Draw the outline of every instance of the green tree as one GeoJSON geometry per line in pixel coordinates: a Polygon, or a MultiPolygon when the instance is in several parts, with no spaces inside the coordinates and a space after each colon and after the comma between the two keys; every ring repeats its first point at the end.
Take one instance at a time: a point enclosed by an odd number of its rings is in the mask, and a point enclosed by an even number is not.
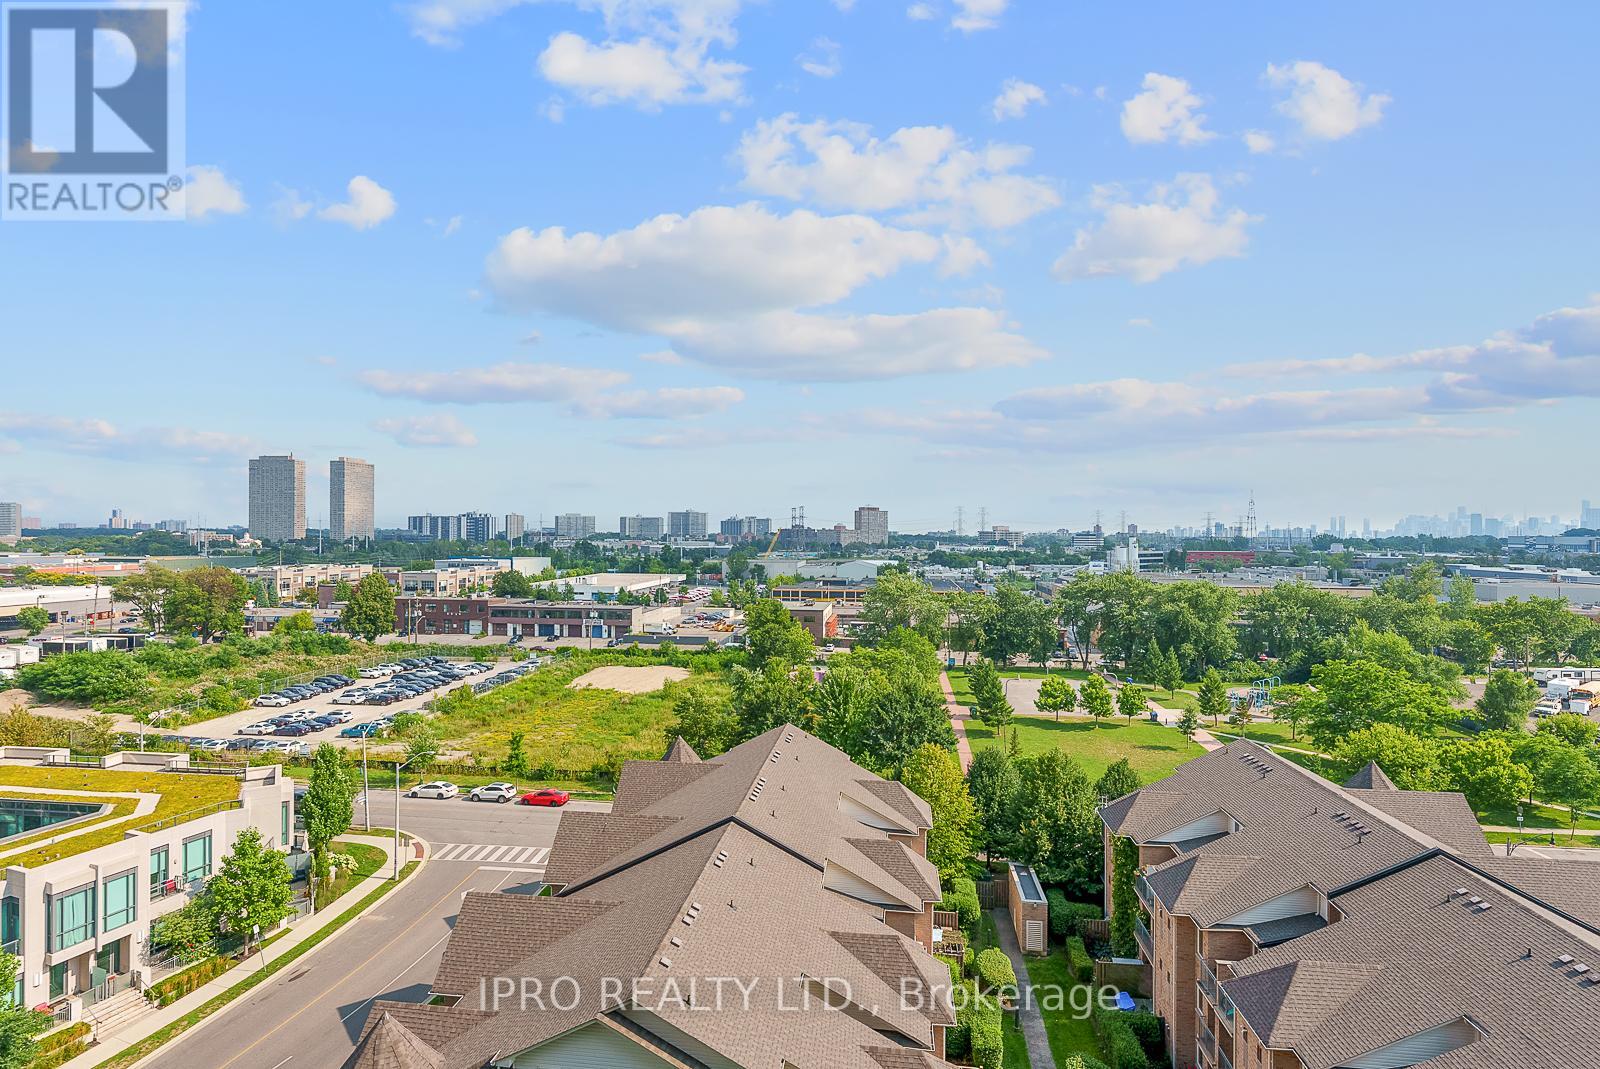
{"type": "Polygon", "coordinates": [[[812,718],[812,693],[815,687],[810,670],[796,671],[794,667],[778,657],[771,657],[758,669],[736,667],[731,674],[733,697],[732,706],[739,724],[739,739],[749,739],[786,723],[809,724],[812,718]]]}
{"type": "Polygon", "coordinates": [[[526,732],[514,731],[509,735],[507,755],[500,768],[506,775],[521,779],[527,778],[531,772],[525,748],[526,732]]]}
{"type": "Polygon", "coordinates": [[[1077,705],[1077,690],[1069,680],[1063,677],[1051,676],[1041,681],[1039,693],[1035,703],[1037,710],[1055,713],[1055,719],[1059,722],[1061,712],[1071,712],[1077,705]]]}
{"type": "MultiPolygon", "coordinates": [[[[424,775],[438,758],[441,742],[438,733],[425,718],[418,717],[401,731],[401,740],[404,750],[404,764],[418,775],[424,775]]],[[[397,776],[396,790],[400,787],[397,776]]]]}
{"type": "Polygon", "coordinates": [[[1439,746],[1431,740],[1420,737],[1396,725],[1379,721],[1355,730],[1338,740],[1330,755],[1341,778],[1350,776],[1371,762],[1376,762],[1401,790],[1436,790],[1445,782],[1440,767],[1439,746]]]}
{"type": "MultiPolygon", "coordinates": [[[[7,998],[0,1002],[0,1069],[25,1069],[34,1064],[37,1051],[35,1037],[53,1024],[51,1015],[30,1008],[7,998]]],[[[12,954],[0,951],[0,984],[8,994],[16,988],[22,960],[12,954]]]]}
{"type": "Polygon", "coordinates": [[[491,583],[491,592],[497,597],[520,598],[532,598],[534,590],[534,584],[527,574],[519,571],[511,570],[496,573],[491,583]]]}
{"type": "Polygon", "coordinates": [[[1135,718],[1143,714],[1146,710],[1146,691],[1134,684],[1124,684],[1117,690],[1117,713],[1126,717],[1130,725],[1135,718]]]}
{"type": "Polygon", "coordinates": [[[985,593],[962,591],[949,595],[947,601],[948,625],[949,629],[947,638],[949,649],[962,653],[962,663],[966,664],[967,656],[982,647],[987,626],[994,609],[991,599],[985,593]]]}
{"type": "Polygon", "coordinates": [[[774,659],[790,664],[800,664],[810,661],[814,654],[814,643],[811,635],[789,612],[783,602],[770,598],[757,601],[745,610],[746,642],[751,664],[758,667],[774,659]]]}
{"type": "Polygon", "coordinates": [[[1082,769],[1058,748],[1019,761],[1020,786],[1016,806],[1018,819],[1012,848],[1017,860],[1033,866],[1043,883],[1065,885],[1070,896],[1089,896],[1099,889],[1102,882],[1103,856],[1095,790],[1082,769]]]}
{"type": "Polygon", "coordinates": [[[673,709],[676,723],[670,733],[682,737],[700,756],[708,758],[722,753],[740,740],[740,722],[734,711],[725,688],[708,686],[695,681],[674,690],[673,709]]]}
{"type": "Polygon", "coordinates": [[[1528,718],[1532,713],[1539,697],[1539,690],[1532,680],[1517,671],[1499,670],[1491,675],[1485,686],[1484,692],[1475,704],[1476,713],[1487,729],[1499,731],[1523,731],[1528,718]]]}
{"type": "Polygon", "coordinates": [[[927,834],[927,859],[938,868],[942,880],[948,881],[967,872],[972,861],[974,831],[977,821],[973,802],[956,756],[938,745],[922,745],[907,757],[900,771],[900,782],[930,804],[934,824],[927,834]]]}
{"type": "Polygon", "coordinates": [[[903,572],[884,571],[863,598],[859,619],[863,627],[865,640],[870,643],[878,642],[897,629],[910,630],[937,644],[943,636],[947,612],[945,604],[926,583],[903,572]]]}
{"type": "Polygon", "coordinates": [[[1125,756],[1110,764],[1095,785],[1096,792],[1099,797],[1108,801],[1122,797],[1138,789],[1142,786],[1139,776],[1125,756]]]}
{"type": "Polygon", "coordinates": [[[1027,653],[1036,655],[1042,650],[1054,649],[1058,641],[1054,615],[1049,604],[1040,600],[1013,583],[1000,583],[993,598],[993,611],[985,626],[980,649],[985,656],[1001,665],[1008,663],[1013,657],[1027,653]]]}
{"type": "Polygon", "coordinates": [[[164,619],[169,630],[193,632],[203,642],[208,642],[216,635],[243,632],[243,608],[249,597],[249,587],[242,577],[226,567],[206,567],[181,574],[164,604],[164,619]]]}
{"type": "Polygon", "coordinates": [[[1586,749],[1594,746],[1600,731],[1600,725],[1579,714],[1563,712],[1541,720],[1536,731],[1540,734],[1553,736],[1573,746],[1586,749]]]}
{"type": "Polygon", "coordinates": [[[1444,630],[1444,641],[1453,653],[1465,672],[1475,675],[1484,672],[1492,661],[1495,651],[1495,642],[1488,632],[1471,618],[1451,621],[1444,630]]]}
{"type": "Polygon", "coordinates": [[[38,606],[28,606],[19,610],[16,614],[17,623],[31,636],[37,635],[45,629],[51,622],[49,613],[38,606]]]}
{"type": "Polygon", "coordinates": [[[1003,682],[994,664],[987,660],[979,660],[968,668],[968,683],[974,697],[977,716],[982,723],[999,731],[1009,724],[1014,711],[1005,695],[1003,682]]]}
{"type": "Polygon", "coordinates": [[[1537,773],[1537,784],[1543,799],[1566,806],[1569,810],[1569,837],[1575,834],[1577,821],[1582,810],[1600,800],[1600,772],[1589,753],[1576,747],[1568,745],[1554,751],[1537,773]]]}
{"type": "Polygon", "coordinates": [[[1470,620],[1477,607],[1477,601],[1475,585],[1469,577],[1459,574],[1452,577],[1447,585],[1446,592],[1447,602],[1443,609],[1446,618],[1456,621],[1470,620]]]}
{"type": "Polygon", "coordinates": [[[1199,721],[1198,716],[1194,709],[1186,707],[1181,712],[1177,726],[1181,733],[1191,739],[1199,728],[1199,721]]]}
{"type": "Polygon", "coordinates": [[[152,564],[147,564],[141,573],[118,580],[115,584],[116,598],[121,601],[132,603],[146,626],[157,634],[165,630],[164,612],[166,603],[178,584],[179,576],[177,572],[152,564]]]}
{"type": "Polygon", "coordinates": [[[1135,921],[1141,910],[1135,887],[1139,858],[1139,850],[1136,840],[1119,836],[1114,842],[1112,854],[1111,895],[1112,908],[1109,924],[1113,954],[1124,957],[1135,957],[1139,953],[1135,931],[1135,921]]]}
{"type": "Polygon", "coordinates": [[[1184,677],[1182,667],[1175,652],[1169,648],[1162,655],[1156,666],[1155,682],[1169,693],[1169,697],[1174,696],[1177,689],[1182,685],[1184,677]]]}
{"type": "Polygon", "coordinates": [[[1094,718],[1096,722],[1111,716],[1115,710],[1114,699],[1104,679],[1098,675],[1092,675],[1079,686],[1079,703],[1085,712],[1094,718]]]}
{"type": "Polygon", "coordinates": [[[1475,810],[1507,809],[1533,792],[1534,781],[1531,770],[1515,761],[1512,748],[1504,738],[1485,734],[1441,747],[1439,753],[1441,770],[1450,787],[1463,793],[1475,810]]]}
{"type": "Polygon", "coordinates": [[[1206,672],[1199,685],[1197,695],[1197,711],[1200,716],[1209,718],[1214,727],[1222,716],[1228,712],[1229,703],[1226,685],[1217,671],[1213,669],[1206,672]]]}
{"type": "Polygon", "coordinates": [[[968,788],[977,816],[977,838],[988,859],[996,850],[1007,851],[1015,828],[1016,818],[1015,805],[1020,785],[1020,778],[1014,761],[999,745],[979,750],[974,756],[967,774],[968,788]]]}
{"type": "Polygon", "coordinates": [[[331,743],[323,742],[314,753],[306,792],[299,801],[298,809],[303,821],[316,873],[319,878],[326,878],[328,844],[336,837],[348,831],[353,819],[354,782],[340,750],[331,743]]]}
{"type": "Polygon", "coordinates": [[[247,953],[251,941],[291,915],[291,874],[283,853],[267,847],[260,830],[249,826],[239,833],[228,855],[223,858],[217,874],[207,882],[206,891],[219,932],[243,937],[247,953]]]}
{"type": "Polygon", "coordinates": [[[18,676],[21,686],[37,696],[54,701],[69,701],[98,706],[139,697],[148,690],[150,675],[135,657],[119,650],[74,652],[56,656],[22,668],[18,676]]]}
{"type": "Polygon", "coordinates": [[[1428,734],[1452,717],[1450,706],[1438,690],[1380,664],[1364,661],[1336,661],[1320,665],[1312,673],[1316,690],[1304,700],[1307,733],[1325,749],[1362,728],[1378,723],[1392,724],[1415,734],[1428,734]]]}
{"type": "Polygon", "coordinates": [[[300,611],[280,619],[273,627],[274,634],[285,635],[308,634],[316,632],[315,620],[309,611],[300,611]]]}
{"type": "Polygon", "coordinates": [[[394,590],[382,574],[374,572],[361,579],[341,612],[340,625],[348,633],[371,641],[395,631],[396,623],[394,590]]]}

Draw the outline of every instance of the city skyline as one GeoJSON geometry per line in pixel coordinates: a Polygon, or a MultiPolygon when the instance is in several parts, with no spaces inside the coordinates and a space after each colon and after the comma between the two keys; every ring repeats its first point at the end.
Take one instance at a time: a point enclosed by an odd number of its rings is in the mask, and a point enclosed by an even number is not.
{"type": "Polygon", "coordinates": [[[381,527],[423,508],[619,515],[693,485],[664,471],[717,471],[729,490],[695,507],[777,515],[796,504],[839,521],[889,487],[906,528],[951,527],[954,498],[1025,530],[1053,528],[1122,509],[1156,527],[1243,512],[1251,489],[1274,497],[1270,517],[1438,515],[1473,497],[1511,498],[1492,512],[1570,513],[1570,489],[1525,475],[1546,458],[1553,428],[1585,425],[1600,392],[1593,145],[1585,101],[1569,90],[1600,11],[1531,9],[1501,23],[1436,19],[1424,10],[1169,12],[1153,26],[1136,11],[1000,4],[973,20],[949,3],[894,5],[721,4],[700,22],[682,4],[467,3],[313,6],[201,5],[186,20],[191,223],[157,227],[8,227],[0,306],[8,315],[8,404],[0,401],[0,494],[38,516],[97,517],[111,500],[212,526],[244,515],[247,458],[290,451],[307,458],[311,526],[328,525],[325,460],[358,454],[406,484],[408,501],[379,501],[381,527]],[[282,74],[275,57],[301,49],[314,70],[348,63],[351,78],[295,80],[269,106],[252,89],[282,74]],[[435,114],[450,116],[460,141],[448,161],[393,131],[435,114]],[[683,57],[639,81],[619,81],[607,60],[618,46],[683,57]],[[310,42],[295,33],[301,13],[320,27],[310,42]],[[92,317],[75,307],[83,291],[103,302],[92,317]],[[60,389],[63,357],[81,390],[60,389]]]}

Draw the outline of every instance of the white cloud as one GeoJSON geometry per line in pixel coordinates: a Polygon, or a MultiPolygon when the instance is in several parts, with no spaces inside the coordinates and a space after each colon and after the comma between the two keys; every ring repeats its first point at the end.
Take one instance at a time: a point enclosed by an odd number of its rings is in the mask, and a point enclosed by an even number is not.
{"type": "Polygon", "coordinates": [[[744,170],[743,187],[760,193],[856,211],[905,211],[909,222],[1006,228],[1060,204],[1060,196],[1046,179],[1012,173],[1032,154],[1026,147],[1002,144],[973,148],[948,127],[906,127],[879,140],[864,123],[818,121],[802,122],[792,113],[761,121],[743,136],[736,154],[744,170]]]}
{"type": "Polygon", "coordinates": [[[306,218],[313,209],[313,205],[295,189],[279,187],[279,195],[273,204],[273,214],[280,225],[306,218]]]}
{"type": "Polygon", "coordinates": [[[756,204],[701,208],[685,216],[663,214],[630,229],[603,236],[588,231],[568,235],[563,228],[519,229],[504,237],[486,265],[488,284],[504,306],[516,311],[543,311],[580,318],[605,327],[671,335],[678,320],[735,317],[784,308],[818,306],[838,301],[869,281],[884,278],[908,263],[933,263],[943,251],[940,240],[924,233],[892,228],[862,215],[823,216],[805,210],[779,216],[756,204]]]}
{"type": "Polygon", "coordinates": [[[1172,183],[1155,186],[1148,201],[1130,204],[1114,187],[1096,190],[1096,203],[1104,215],[1097,224],[1078,230],[1074,244],[1054,265],[1055,274],[1064,281],[1105,276],[1123,276],[1144,284],[1180,268],[1203,265],[1218,259],[1242,256],[1248,241],[1247,227],[1260,219],[1239,209],[1222,209],[1217,192],[1209,175],[1180,173],[1172,183]]]}
{"type": "Polygon", "coordinates": [[[639,359],[646,362],[670,366],[683,365],[685,361],[681,354],[670,350],[660,350],[640,354],[639,359]]]}
{"type": "Polygon", "coordinates": [[[814,76],[826,79],[834,77],[842,70],[841,47],[838,42],[824,36],[814,39],[808,51],[797,57],[796,61],[804,71],[814,76]]]}
{"type": "Polygon", "coordinates": [[[937,17],[937,12],[931,4],[924,2],[915,2],[908,6],[906,12],[908,18],[914,21],[931,21],[937,17]]]}
{"type": "Polygon", "coordinates": [[[361,372],[357,377],[359,382],[372,392],[382,396],[407,398],[432,403],[457,403],[462,404],[566,401],[626,383],[630,377],[624,372],[595,368],[583,368],[544,363],[510,361],[485,367],[473,367],[435,372],[394,371],[378,369],[361,372]]]}
{"type": "Polygon", "coordinates": [[[1009,0],[954,0],[956,11],[951,23],[954,28],[966,32],[994,28],[1009,5],[1009,0]]]}
{"type": "Polygon", "coordinates": [[[742,93],[740,77],[746,69],[738,64],[708,59],[703,47],[674,48],[648,37],[630,41],[610,40],[596,44],[576,34],[565,31],[554,36],[539,57],[539,68],[547,80],[572,92],[581,101],[596,106],[626,101],[651,110],[666,104],[693,102],[711,103],[737,100],[742,93]]]}
{"type": "Polygon", "coordinates": [[[1270,86],[1289,90],[1289,96],[1277,104],[1277,110],[1295,122],[1304,137],[1315,140],[1338,140],[1379,122],[1391,98],[1383,94],[1363,94],[1361,85],[1352,82],[1337,71],[1317,62],[1301,60],[1282,65],[1268,64],[1264,78],[1270,86]]]}
{"type": "Polygon", "coordinates": [[[442,236],[446,238],[450,237],[459,232],[463,219],[461,215],[453,215],[445,224],[442,230],[442,236]]]}
{"type": "Polygon", "coordinates": [[[176,460],[204,462],[220,458],[235,458],[249,455],[259,447],[248,437],[230,433],[165,426],[124,429],[105,419],[49,416],[38,412],[0,411],[0,439],[24,448],[32,446],[51,451],[102,456],[110,459],[170,462],[176,460]]]}
{"type": "Polygon", "coordinates": [[[187,182],[183,189],[184,210],[189,221],[200,221],[212,215],[240,215],[249,209],[241,188],[226,176],[219,167],[198,164],[188,169],[187,182]]]}
{"type": "Polygon", "coordinates": [[[1127,325],[1131,327],[1146,329],[1153,329],[1155,324],[1149,317],[1135,317],[1127,320],[1127,325]]]}
{"type": "Polygon", "coordinates": [[[992,114],[996,121],[1023,117],[1032,105],[1047,103],[1047,95],[1041,87],[1017,78],[1009,78],[1003,84],[1000,92],[992,103],[992,114]]]}
{"type": "Polygon", "coordinates": [[[939,266],[939,272],[942,277],[964,276],[979,267],[988,266],[991,262],[988,253],[971,238],[963,235],[947,235],[942,238],[945,250],[939,266]]]}
{"type": "Polygon", "coordinates": [[[1213,138],[1216,134],[1204,128],[1205,116],[1198,110],[1203,102],[1184,79],[1152,72],[1146,74],[1142,83],[1143,90],[1125,102],[1121,114],[1121,128],[1126,138],[1133,144],[1162,143],[1172,139],[1185,145],[1202,143],[1213,138]]]}
{"type": "Polygon", "coordinates": [[[408,6],[405,10],[409,17],[414,35],[432,44],[445,47],[459,46],[461,32],[468,27],[491,19],[530,0],[426,0],[408,6]]]}
{"type": "Polygon", "coordinates": [[[372,229],[392,217],[396,209],[396,202],[391,192],[364,175],[358,175],[350,180],[347,186],[348,201],[328,205],[317,212],[318,218],[331,222],[341,223],[358,230],[372,229]]]}
{"type": "Polygon", "coordinates": [[[452,414],[441,413],[409,417],[399,417],[379,419],[371,424],[372,429],[388,435],[399,445],[410,448],[460,448],[477,446],[478,439],[475,433],[452,414]]]}
{"type": "Polygon", "coordinates": [[[682,419],[723,412],[745,400],[744,391],[730,386],[707,387],[673,387],[602,394],[580,400],[574,404],[574,411],[581,415],[598,419],[682,419]]]}
{"type": "Polygon", "coordinates": [[[1249,152],[1253,154],[1267,154],[1273,152],[1276,147],[1276,140],[1269,132],[1257,130],[1248,130],[1243,135],[1243,140],[1249,152]]]}
{"type": "Polygon", "coordinates": [[[804,381],[854,381],[936,373],[1025,366],[1045,358],[1046,353],[1024,337],[1008,330],[1001,312],[984,308],[945,308],[904,315],[816,315],[793,312],[771,312],[728,324],[685,323],[674,338],[677,349],[692,360],[718,367],[737,369],[753,376],[804,381]]]}

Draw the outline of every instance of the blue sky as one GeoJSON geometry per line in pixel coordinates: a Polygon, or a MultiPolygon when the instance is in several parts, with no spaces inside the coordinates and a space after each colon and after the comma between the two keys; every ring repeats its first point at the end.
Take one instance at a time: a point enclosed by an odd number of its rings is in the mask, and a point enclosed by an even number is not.
{"type": "Polygon", "coordinates": [[[191,221],[172,225],[0,225],[0,495],[50,519],[101,520],[114,505],[137,517],[243,522],[247,456],[289,450],[309,460],[312,522],[325,516],[326,460],[348,453],[377,463],[380,524],[423,510],[628,513],[688,507],[834,522],[873,502],[902,530],[951,526],[957,505],[1029,529],[1087,525],[1097,508],[1154,527],[1240,513],[1251,490],[1269,523],[1470,510],[1571,515],[1600,485],[1579,463],[1600,390],[1594,38],[1600,14],[1575,4],[1495,11],[1483,5],[1119,6],[1009,0],[423,0],[417,3],[211,2],[190,11],[185,44],[191,221]]]}

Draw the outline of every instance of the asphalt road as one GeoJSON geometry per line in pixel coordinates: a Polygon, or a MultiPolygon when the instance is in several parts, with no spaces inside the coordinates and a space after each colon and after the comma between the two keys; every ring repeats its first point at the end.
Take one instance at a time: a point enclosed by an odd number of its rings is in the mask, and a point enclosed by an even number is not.
{"type": "MultiPolygon", "coordinates": [[[[435,857],[371,914],[349,924],[328,945],[280,973],[226,1010],[224,1019],[169,1047],[154,1064],[179,1069],[330,1069],[341,1064],[354,1048],[374,998],[424,1001],[463,896],[469,891],[536,892],[561,811],[515,805],[401,798],[401,828],[428,841],[435,857]]],[[[374,791],[371,796],[373,825],[393,826],[394,792],[374,791]]],[[[606,803],[572,802],[570,808],[606,808],[606,803]]],[[[363,827],[362,801],[357,799],[356,829],[363,827]]]]}

